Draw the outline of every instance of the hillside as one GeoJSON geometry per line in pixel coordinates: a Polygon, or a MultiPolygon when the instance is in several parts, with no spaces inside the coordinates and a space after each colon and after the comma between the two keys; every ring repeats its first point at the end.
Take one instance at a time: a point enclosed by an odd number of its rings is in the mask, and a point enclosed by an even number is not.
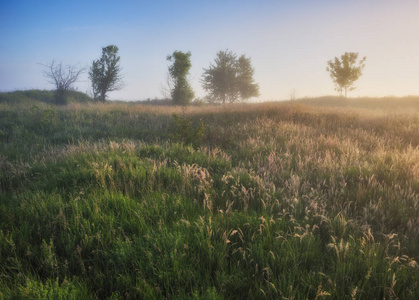
{"type": "MultiPolygon", "coordinates": [[[[54,92],[47,90],[21,90],[23,91],[4,92],[0,92],[0,103],[17,104],[29,104],[35,102],[50,104],[54,104],[54,92]]],[[[69,91],[68,100],[69,103],[85,103],[94,102],[94,100],[90,97],[84,93],[76,91],[69,91]]]]}
{"type": "Polygon", "coordinates": [[[328,97],[309,98],[299,99],[297,102],[315,106],[334,108],[341,108],[370,110],[387,113],[417,113],[419,110],[419,96],[393,97],[371,98],[366,97],[354,98],[350,98],[346,99],[341,97],[326,96],[328,97]]]}
{"type": "Polygon", "coordinates": [[[181,108],[127,103],[71,103],[67,106],[21,105],[0,102],[0,298],[143,299],[179,298],[204,299],[323,299],[419,299],[419,105],[418,98],[398,99],[335,99],[307,99],[299,101],[181,108]]]}

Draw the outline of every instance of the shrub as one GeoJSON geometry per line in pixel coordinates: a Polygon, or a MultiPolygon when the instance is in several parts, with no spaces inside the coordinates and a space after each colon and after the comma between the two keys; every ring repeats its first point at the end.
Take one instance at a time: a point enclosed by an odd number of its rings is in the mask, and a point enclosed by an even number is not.
{"type": "Polygon", "coordinates": [[[172,137],[175,141],[180,142],[187,145],[191,145],[196,148],[202,146],[205,137],[206,131],[206,126],[205,122],[201,119],[199,123],[194,125],[192,121],[184,116],[180,118],[177,114],[173,114],[174,125],[172,137]]]}

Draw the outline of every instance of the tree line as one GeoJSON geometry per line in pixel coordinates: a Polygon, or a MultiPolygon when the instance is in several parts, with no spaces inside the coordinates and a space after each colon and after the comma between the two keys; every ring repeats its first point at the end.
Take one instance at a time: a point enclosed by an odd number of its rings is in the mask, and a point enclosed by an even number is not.
{"type": "MultiPolygon", "coordinates": [[[[217,53],[213,63],[205,69],[200,80],[203,88],[207,93],[205,100],[210,103],[231,103],[245,101],[250,98],[259,96],[259,86],[254,80],[254,71],[250,58],[243,55],[238,56],[230,50],[224,50],[217,53]]],[[[93,98],[97,101],[105,102],[110,92],[122,89],[124,85],[121,71],[119,51],[118,46],[110,45],[102,48],[102,56],[98,60],[94,60],[88,68],[88,74],[91,84],[93,98]]],[[[166,56],[166,60],[172,63],[168,67],[167,90],[170,97],[175,105],[187,105],[196,97],[188,79],[189,72],[191,67],[191,52],[174,51],[171,55],[166,56]]],[[[366,58],[358,59],[359,53],[347,52],[340,57],[327,62],[327,69],[339,93],[346,98],[347,92],[355,89],[354,84],[362,74],[366,58]]],[[[86,68],[79,68],[73,65],[65,65],[53,61],[45,65],[44,75],[50,83],[55,86],[55,100],[57,104],[65,104],[68,91],[73,89],[73,85],[86,68]]]]}

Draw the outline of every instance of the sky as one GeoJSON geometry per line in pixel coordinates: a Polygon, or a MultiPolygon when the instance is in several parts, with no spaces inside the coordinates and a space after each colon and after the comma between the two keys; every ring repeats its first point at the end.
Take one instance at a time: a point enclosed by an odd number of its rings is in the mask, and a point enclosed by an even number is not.
{"type": "MultiPolygon", "coordinates": [[[[203,71],[213,62],[218,51],[227,49],[239,55],[250,57],[255,70],[254,78],[260,87],[260,96],[256,101],[288,100],[292,94],[299,98],[338,94],[326,69],[328,61],[340,56],[346,52],[358,52],[361,57],[367,57],[363,75],[356,83],[356,89],[348,95],[354,97],[373,97],[419,95],[419,0],[222,0],[131,1],[127,0],[70,1],[58,0],[0,0],[0,91],[10,91],[24,89],[54,89],[42,75],[45,68],[41,64],[47,64],[53,60],[66,64],[87,67],[101,56],[102,47],[113,45],[118,46],[125,86],[123,90],[109,93],[109,98],[115,100],[138,100],[162,98],[162,87],[165,83],[168,65],[166,57],[174,51],[190,51],[192,66],[189,79],[197,97],[205,97],[200,81],[203,71]]],[[[90,83],[86,72],[75,86],[79,91],[86,92],[90,91],[90,83]]]]}

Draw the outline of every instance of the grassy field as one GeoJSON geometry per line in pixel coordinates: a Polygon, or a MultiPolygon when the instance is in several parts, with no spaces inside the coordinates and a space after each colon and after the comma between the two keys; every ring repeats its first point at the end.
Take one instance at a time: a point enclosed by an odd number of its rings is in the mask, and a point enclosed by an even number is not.
{"type": "Polygon", "coordinates": [[[41,101],[12,101],[3,93],[0,100],[0,299],[161,299],[419,299],[419,98],[354,99],[326,98],[286,102],[193,107],[150,106],[126,103],[86,104],[73,102],[64,107],[51,106],[41,101]]]}

